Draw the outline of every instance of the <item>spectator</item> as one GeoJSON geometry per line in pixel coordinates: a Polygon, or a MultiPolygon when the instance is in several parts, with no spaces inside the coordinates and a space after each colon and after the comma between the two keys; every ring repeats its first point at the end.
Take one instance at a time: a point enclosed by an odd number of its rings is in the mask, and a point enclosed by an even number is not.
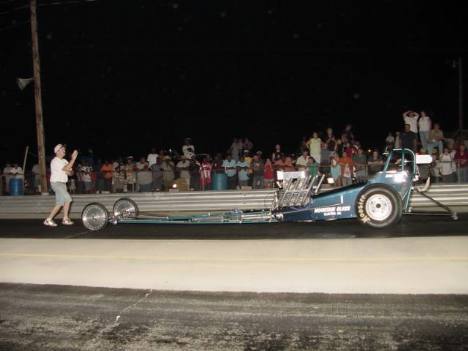
{"type": "Polygon", "coordinates": [[[308,172],[309,174],[312,178],[319,174],[319,164],[315,161],[313,157],[309,157],[307,161],[307,166],[308,172]]]}
{"type": "Polygon", "coordinates": [[[138,162],[137,161],[135,165],[136,171],[140,171],[144,169],[144,167],[147,163],[146,159],[143,157],[141,157],[138,162]]]}
{"type": "Polygon", "coordinates": [[[222,165],[224,169],[227,176],[228,185],[228,189],[232,190],[236,189],[237,184],[236,180],[237,170],[237,161],[235,161],[232,157],[232,155],[228,153],[225,160],[224,160],[222,165]]]}
{"type": "Polygon", "coordinates": [[[273,184],[275,176],[274,171],[273,165],[270,159],[268,157],[265,162],[264,171],[264,184],[265,188],[269,188],[267,189],[273,188],[273,184]]]}
{"type": "Polygon", "coordinates": [[[409,124],[405,124],[405,129],[403,130],[405,131],[400,134],[401,142],[401,147],[410,149],[416,152],[417,148],[417,134],[410,130],[411,126],[409,124]]]}
{"type": "Polygon", "coordinates": [[[157,161],[150,166],[150,170],[152,171],[152,190],[155,191],[161,191],[163,188],[163,172],[161,166],[161,160],[159,157],[155,159],[157,161]]]}
{"type": "Polygon", "coordinates": [[[336,139],[333,133],[333,129],[331,128],[327,128],[326,130],[325,143],[327,147],[328,150],[332,152],[335,151],[336,139]]]}
{"type": "Polygon", "coordinates": [[[248,168],[248,185],[251,186],[252,184],[253,179],[252,174],[252,170],[251,166],[253,158],[248,150],[244,150],[243,155],[244,155],[244,159],[247,164],[248,168]]]}
{"type": "Polygon", "coordinates": [[[354,167],[353,162],[351,157],[349,157],[345,152],[339,160],[339,163],[341,167],[341,181],[343,186],[352,184],[353,173],[354,167]]]}
{"type": "Polygon", "coordinates": [[[107,159],[102,165],[100,171],[102,175],[103,183],[103,190],[110,193],[112,186],[113,170],[113,166],[111,162],[107,159]]]}
{"type": "Polygon", "coordinates": [[[303,151],[301,156],[297,158],[296,163],[296,169],[300,171],[307,170],[308,170],[308,162],[310,157],[309,154],[308,150],[304,150],[306,151],[303,151]]]}
{"type": "Polygon", "coordinates": [[[342,139],[342,138],[336,140],[335,152],[330,156],[336,156],[341,154],[344,153],[345,145],[342,139]]]}
{"type": "Polygon", "coordinates": [[[138,185],[138,192],[151,192],[152,190],[152,171],[150,170],[147,162],[145,162],[142,169],[137,172],[136,180],[138,185]]]}
{"type": "Polygon", "coordinates": [[[191,160],[189,160],[190,185],[189,189],[191,190],[198,191],[200,190],[201,184],[200,176],[201,166],[200,164],[194,155],[191,160]]]}
{"type": "Polygon", "coordinates": [[[211,177],[211,173],[213,169],[213,167],[211,163],[208,155],[206,155],[205,157],[204,155],[201,165],[201,185],[203,190],[209,189],[211,185],[212,180],[211,177]]]}
{"type": "Polygon", "coordinates": [[[231,157],[236,163],[239,159],[240,153],[241,153],[243,146],[242,140],[237,138],[234,138],[232,143],[230,147],[228,152],[231,154],[231,157]]]}
{"type": "Polygon", "coordinates": [[[91,174],[93,171],[92,167],[88,164],[88,160],[83,162],[78,170],[81,176],[81,180],[83,184],[83,189],[84,193],[89,194],[93,191],[93,186],[91,174]]]}
{"type": "Polygon", "coordinates": [[[418,121],[419,130],[419,134],[422,146],[426,151],[430,151],[428,149],[428,145],[430,137],[430,132],[432,127],[431,118],[424,112],[426,111],[421,111],[421,113],[420,117],[418,121]]]}
{"type": "Polygon", "coordinates": [[[418,117],[419,117],[418,113],[417,113],[413,111],[407,111],[403,113],[403,118],[405,126],[407,123],[410,127],[410,131],[416,134],[417,136],[418,130],[418,117]]]}
{"type": "Polygon", "coordinates": [[[330,159],[330,158],[336,150],[336,139],[333,133],[333,129],[331,128],[327,128],[326,130],[325,143],[325,151],[321,150],[324,157],[322,157],[322,162],[328,163],[330,159]]]}
{"type": "Polygon", "coordinates": [[[251,166],[253,177],[252,185],[253,189],[263,189],[264,187],[264,183],[265,165],[258,152],[257,153],[253,158],[251,166]]]}
{"type": "Polygon", "coordinates": [[[307,141],[308,140],[307,137],[304,136],[301,141],[300,145],[299,146],[299,153],[302,155],[303,152],[306,151],[308,152],[307,141]]]}
{"type": "Polygon", "coordinates": [[[352,160],[355,167],[355,175],[358,182],[362,182],[366,180],[367,178],[367,157],[362,148],[358,148],[357,154],[353,155],[352,160]]]}
{"type": "Polygon", "coordinates": [[[442,153],[443,149],[444,134],[442,130],[441,131],[440,126],[438,123],[434,123],[433,128],[430,133],[429,140],[427,148],[428,153],[432,155],[432,151],[436,146],[438,149],[438,154],[442,153]]]}
{"type": "Polygon", "coordinates": [[[127,189],[126,188],[126,182],[124,166],[122,161],[120,159],[120,163],[119,161],[117,161],[112,164],[113,170],[112,187],[112,192],[122,192],[127,189]]]}
{"type": "Polygon", "coordinates": [[[163,160],[161,164],[161,167],[163,175],[163,179],[164,187],[166,190],[170,189],[175,178],[175,171],[174,173],[175,167],[174,163],[172,160],[170,156],[166,155],[163,160]]]}
{"type": "Polygon", "coordinates": [[[395,138],[391,132],[389,132],[385,140],[385,151],[390,152],[394,147],[395,149],[395,138]]]}
{"type": "Polygon", "coordinates": [[[371,155],[370,159],[368,161],[368,173],[369,175],[373,175],[377,173],[378,172],[383,170],[384,163],[378,151],[374,150],[371,155]]]}
{"type": "Polygon", "coordinates": [[[445,183],[449,183],[457,181],[455,180],[456,176],[454,162],[454,156],[453,154],[449,152],[448,148],[444,148],[443,152],[440,156],[440,161],[441,165],[440,168],[440,172],[442,176],[442,181],[445,183]]]}
{"type": "Polygon", "coordinates": [[[212,165],[212,171],[217,173],[224,172],[223,162],[223,158],[221,153],[217,153],[214,158],[212,165]]]}
{"type": "Polygon", "coordinates": [[[188,189],[190,189],[190,177],[191,179],[190,172],[190,160],[185,157],[187,156],[182,156],[180,160],[176,165],[176,168],[180,178],[184,179],[188,189]]]}
{"type": "Polygon", "coordinates": [[[253,148],[253,144],[246,136],[243,141],[243,149],[244,153],[246,150],[249,154],[252,150],[253,148]]]}
{"type": "Polygon", "coordinates": [[[11,165],[10,173],[13,177],[18,178],[24,179],[24,173],[22,167],[19,166],[18,163],[13,163],[12,167],[11,165]]]}
{"type": "Polygon", "coordinates": [[[284,160],[284,171],[291,172],[289,171],[294,171],[296,170],[294,165],[293,163],[293,159],[294,155],[290,155],[292,156],[286,156],[284,160]]]}
{"type": "Polygon", "coordinates": [[[159,155],[156,151],[156,148],[152,148],[150,153],[147,156],[147,161],[150,168],[151,168],[154,163],[155,165],[159,157],[159,155]]]}
{"type": "Polygon", "coordinates": [[[286,163],[286,156],[283,152],[280,156],[280,158],[274,161],[273,165],[274,169],[275,172],[281,170],[281,171],[285,171],[286,163]]]}
{"type": "Polygon", "coordinates": [[[347,124],[342,134],[346,136],[346,140],[352,143],[355,139],[355,137],[352,131],[352,126],[351,124],[347,124]]]}
{"type": "Polygon", "coordinates": [[[126,179],[126,188],[124,188],[124,192],[135,192],[136,190],[136,167],[133,160],[133,156],[128,156],[124,168],[126,179]]]}
{"type": "Polygon", "coordinates": [[[342,185],[341,178],[341,166],[338,161],[337,157],[333,156],[331,156],[330,159],[330,175],[333,179],[334,182],[336,186],[340,186],[342,185]]]}
{"type": "Polygon", "coordinates": [[[184,143],[182,147],[182,153],[186,160],[191,160],[192,158],[195,154],[195,147],[192,142],[192,139],[190,138],[185,138],[184,141],[184,143]]]}
{"type": "Polygon", "coordinates": [[[237,166],[238,176],[239,187],[241,188],[248,185],[249,176],[248,174],[249,166],[245,160],[245,157],[242,155],[236,165],[237,166]]]}
{"type": "Polygon", "coordinates": [[[309,151],[309,155],[314,158],[316,162],[321,163],[321,145],[322,141],[319,137],[317,132],[314,132],[311,138],[309,139],[307,143],[309,151]]]}
{"type": "Polygon", "coordinates": [[[271,160],[273,163],[280,159],[282,155],[281,148],[280,144],[276,144],[274,149],[272,153],[271,160]]]}
{"type": "Polygon", "coordinates": [[[347,157],[352,158],[357,152],[357,151],[353,145],[349,142],[348,141],[344,143],[343,153],[346,154],[347,157]]]}
{"type": "Polygon", "coordinates": [[[467,183],[468,181],[468,153],[464,144],[460,144],[458,150],[454,156],[454,160],[456,161],[458,172],[458,181],[460,182],[467,183]]]}

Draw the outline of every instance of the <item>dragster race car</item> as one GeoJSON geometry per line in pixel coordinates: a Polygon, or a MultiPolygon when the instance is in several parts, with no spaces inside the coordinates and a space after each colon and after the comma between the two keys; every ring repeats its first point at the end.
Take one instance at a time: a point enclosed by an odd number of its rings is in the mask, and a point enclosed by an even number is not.
{"type": "Polygon", "coordinates": [[[138,205],[131,198],[121,198],[114,203],[112,215],[102,204],[96,202],[86,205],[82,212],[82,223],[88,230],[95,231],[102,229],[109,223],[190,224],[212,224],[304,222],[326,221],[357,218],[360,222],[375,228],[382,228],[397,223],[404,214],[411,213],[410,200],[413,191],[418,192],[442,208],[456,220],[458,215],[425,193],[430,185],[430,177],[422,188],[414,185],[419,179],[418,164],[429,164],[433,161],[430,155],[416,155],[411,149],[394,149],[388,155],[383,169],[367,181],[353,184],[327,191],[319,191],[326,175],[311,177],[299,172],[286,172],[277,174],[282,186],[276,192],[274,202],[270,209],[243,211],[236,209],[228,211],[182,216],[151,216],[139,217],[138,205]]]}

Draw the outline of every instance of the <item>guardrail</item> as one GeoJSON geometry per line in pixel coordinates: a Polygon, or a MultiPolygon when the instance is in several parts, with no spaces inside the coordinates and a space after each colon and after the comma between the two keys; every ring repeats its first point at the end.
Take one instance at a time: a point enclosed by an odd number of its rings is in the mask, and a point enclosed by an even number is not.
{"type": "MultiPolygon", "coordinates": [[[[235,209],[247,210],[272,208],[276,194],[276,190],[258,190],[244,191],[235,190],[231,191],[178,192],[130,193],[124,194],[120,193],[112,194],[74,195],[71,210],[71,217],[79,218],[84,207],[91,202],[99,202],[111,211],[114,203],[118,198],[128,197],[136,201],[141,212],[155,212],[162,213],[186,211],[198,212],[203,211],[219,211],[235,209]]],[[[55,204],[55,195],[32,195],[30,196],[0,196],[0,219],[31,218],[44,218],[55,204]]],[[[438,201],[458,212],[468,212],[468,184],[433,184],[427,193],[438,201]]],[[[414,191],[410,204],[414,211],[426,211],[436,209],[434,203],[414,191]]]]}
{"type": "MultiPolygon", "coordinates": [[[[115,201],[123,197],[129,197],[137,203],[141,212],[151,212],[208,211],[219,211],[235,209],[247,210],[258,209],[267,209],[272,207],[276,194],[276,190],[259,190],[245,191],[233,190],[229,191],[179,192],[126,193],[82,195],[74,195],[70,215],[74,218],[79,218],[84,207],[91,202],[99,202],[111,211],[115,201]]],[[[4,219],[25,218],[41,218],[47,215],[55,204],[55,195],[32,195],[30,196],[0,196],[0,218],[4,219]]]]}

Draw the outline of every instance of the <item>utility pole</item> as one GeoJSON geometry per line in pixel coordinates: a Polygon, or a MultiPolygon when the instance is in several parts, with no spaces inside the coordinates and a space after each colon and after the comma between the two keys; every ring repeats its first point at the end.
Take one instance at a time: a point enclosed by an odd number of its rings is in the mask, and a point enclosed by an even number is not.
{"type": "Polygon", "coordinates": [[[458,105],[459,125],[458,127],[460,132],[462,132],[464,128],[464,121],[463,90],[463,71],[462,62],[462,58],[461,55],[458,59],[458,105]]]}
{"type": "Polygon", "coordinates": [[[37,0],[30,0],[31,31],[32,37],[32,57],[33,61],[34,83],[35,112],[37,139],[38,153],[41,184],[41,192],[43,195],[48,194],[48,189],[46,175],[45,146],[44,137],[43,116],[42,105],[41,88],[40,65],[39,48],[37,30],[37,16],[36,12],[37,6],[37,0]]]}

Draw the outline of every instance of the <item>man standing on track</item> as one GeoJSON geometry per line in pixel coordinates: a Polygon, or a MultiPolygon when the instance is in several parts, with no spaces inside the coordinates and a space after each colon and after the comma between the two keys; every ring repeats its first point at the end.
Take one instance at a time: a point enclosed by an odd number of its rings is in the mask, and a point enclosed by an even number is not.
{"type": "Polygon", "coordinates": [[[73,151],[70,162],[64,159],[66,151],[65,146],[60,143],[53,148],[56,156],[51,162],[51,173],[50,182],[56,198],[56,204],[44,222],[44,225],[54,227],[58,226],[53,219],[58,213],[63,206],[64,210],[62,224],[67,225],[73,225],[73,222],[70,220],[69,215],[70,206],[72,199],[67,190],[67,185],[68,177],[72,172],[73,166],[78,154],[77,150],[73,151]]]}

